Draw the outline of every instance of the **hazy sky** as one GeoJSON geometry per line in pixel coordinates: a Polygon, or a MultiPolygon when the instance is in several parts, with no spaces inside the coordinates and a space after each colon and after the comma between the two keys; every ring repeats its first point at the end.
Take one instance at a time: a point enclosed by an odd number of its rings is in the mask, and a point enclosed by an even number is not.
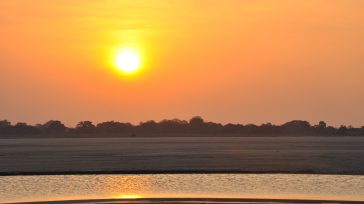
{"type": "Polygon", "coordinates": [[[358,0],[179,0],[1,0],[0,8],[0,119],[7,119],[13,122],[43,123],[51,119],[61,120],[70,126],[81,120],[91,120],[97,122],[111,120],[138,122],[150,119],[158,120],[166,118],[188,119],[198,114],[207,120],[225,123],[258,123],[271,122],[278,124],[295,119],[304,119],[314,124],[323,119],[332,125],[344,124],[358,126],[364,125],[364,1],[358,0]],[[125,47],[137,48],[143,61],[143,68],[138,74],[126,77],[116,70],[114,60],[117,50],[125,47]]]}

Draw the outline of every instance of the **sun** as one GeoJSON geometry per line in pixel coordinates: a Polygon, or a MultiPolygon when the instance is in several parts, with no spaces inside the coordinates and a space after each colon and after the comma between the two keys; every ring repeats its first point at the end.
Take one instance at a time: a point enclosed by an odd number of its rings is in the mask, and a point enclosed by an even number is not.
{"type": "Polygon", "coordinates": [[[122,72],[126,74],[131,74],[137,72],[141,65],[141,59],[139,54],[136,50],[132,49],[123,49],[117,54],[115,59],[116,67],[122,72]]]}

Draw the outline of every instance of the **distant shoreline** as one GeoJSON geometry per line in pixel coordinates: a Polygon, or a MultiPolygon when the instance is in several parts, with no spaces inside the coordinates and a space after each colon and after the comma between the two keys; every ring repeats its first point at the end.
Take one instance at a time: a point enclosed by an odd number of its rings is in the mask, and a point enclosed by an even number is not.
{"type": "Polygon", "coordinates": [[[194,138],[219,137],[224,138],[233,137],[273,137],[271,138],[278,137],[295,137],[299,138],[306,137],[339,138],[352,137],[358,137],[356,138],[364,137],[364,135],[293,135],[281,134],[283,135],[263,134],[250,134],[228,133],[119,133],[115,134],[111,133],[82,133],[78,134],[41,134],[37,135],[29,134],[10,134],[4,135],[0,134],[0,140],[3,139],[44,139],[63,138],[67,139],[78,138],[168,138],[168,137],[172,138],[179,137],[194,138]]]}
{"type": "Polygon", "coordinates": [[[364,136],[364,126],[357,127],[342,125],[339,127],[328,126],[326,122],[321,121],[317,124],[313,125],[304,120],[293,120],[280,125],[276,125],[268,122],[260,125],[252,124],[231,124],[233,123],[224,124],[213,122],[208,122],[199,116],[194,116],[189,121],[177,119],[165,119],[158,122],[152,120],[141,122],[137,125],[126,122],[108,121],[95,124],[91,121],[81,121],[74,127],[66,127],[61,121],[55,120],[51,120],[43,124],[30,125],[22,122],[14,124],[6,120],[0,120],[0,135],[22,135],[22,134],[34,136],[55,135],[65,135],[63,136],[75,135],[79,136],[85,134],[95,135],[102,134],[121,134],[123,135],[128,134],[132,136],[143,134],[224,134],[251,135],[269,135],[273,136],[292,135],[298,136],[309,135],[334,136],[343,136],[347,135],[354,136],[364,136]]]}

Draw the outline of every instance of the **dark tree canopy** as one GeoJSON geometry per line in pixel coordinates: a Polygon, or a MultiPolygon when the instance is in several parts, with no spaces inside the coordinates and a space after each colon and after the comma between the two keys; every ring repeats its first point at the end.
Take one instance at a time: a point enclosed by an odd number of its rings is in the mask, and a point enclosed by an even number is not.
{"type": "Polygon", "coordinates": [[[97,126],[96,127],[98,132],[113,133],[124,132],[128,132],[132,131],[133,127],[132,124],[128,123],[124,123],[112,121],[107,121],[109,122],[104,122],[97,124],[97,126]]]}
{"type": "Polygon", "coordinates": [[[91,133],[95,132],[96,126],[90,121],[82,121],[78,123],[75,129],[76,132],[81,133],[91,133]]]}
{"type": "Polygon", "coordinates": [[[48,133],[62,133],[66,130],[66,126],[61,122],[57,120],[51,120],[45,123],[46,124],[41,125],[42,130],[48,133]]]}
{"type": "Polygon", "coordinates": [[[81,121],[74,128],[65,126],[61,121],[55,120],[51,120],[43,124],[31,126],[25,123],[17,123],[13,126],[8,120],[0,120],[0,135],[28,134],[37,135],[51,135],[58,134],[72,135],[82,133],[97,133],[101,135],[104,133],[111,133],[113,134],[126,133],[130,135],[136,135],[139,133],[155,133],[159,134],[178,133],[183,133],[187,134],[194,133],[210,135],[213,134],[232,134],[240,136],[265,136],[269,135],[274,136],[316,136],[364,136],[364,126],[358,128],[343,125],[337,128],[328,125],[323,121],[319,121],[317,125],[312,125],[308,122],[303,120],[296,120],[290,121],[281,125],[276,125],[269,123],[265,123],[260,125],[250,124],[235,124],[229,123],[225,125],[219,123],[207,122],[200,116],[194,116],[189,121],[177,119],[167,119],[157,122],[153,120],[142,122],[138,125],[134,125],[130,123],[124,123],[116,121],[106,121],[95,125],[90,121],[81,121]]]}

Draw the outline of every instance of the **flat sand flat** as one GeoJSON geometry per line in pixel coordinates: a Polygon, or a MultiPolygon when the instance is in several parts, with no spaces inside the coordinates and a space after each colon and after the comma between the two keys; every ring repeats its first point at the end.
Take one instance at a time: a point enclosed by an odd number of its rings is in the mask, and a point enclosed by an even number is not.
{"type": "Polygon", "coordinates": [[[65,138],[43,139],[0,139],[0,175],[42,175],[73,174],[158,173],[285,173],[340,174],[364,175],[364,137],[221,137],[184,137],[106,138],[107,134],[104,138],[65,138]]]}

